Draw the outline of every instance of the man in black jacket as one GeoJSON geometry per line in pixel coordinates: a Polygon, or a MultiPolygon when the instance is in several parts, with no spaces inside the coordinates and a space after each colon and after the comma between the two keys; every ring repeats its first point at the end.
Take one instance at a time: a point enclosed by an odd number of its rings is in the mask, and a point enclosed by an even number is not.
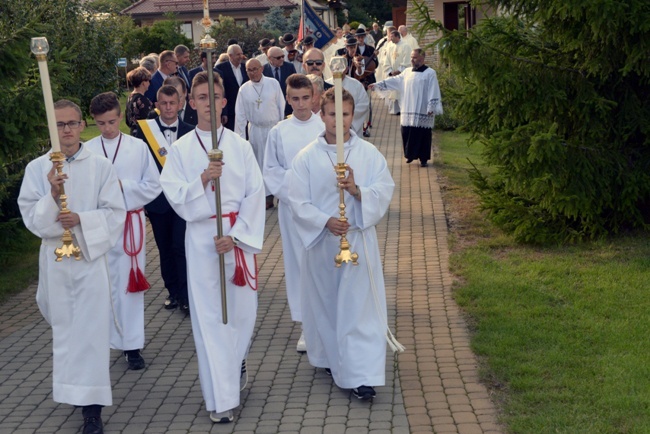
{"type": "Polygon", "coordinates": [[[222,124],[227,128],[234,132],[235,120],[235,105],[240,86],[249,80],[243,61],[244,57],[243,51],[239,45],[233,44],[228,47],[227,52],[230,61],[215,66],[222,78],[225,96],[227,104],[221,116],[222,124]]]}
{"type": "MultiPolygon", "coordinates": [[[[280,84],[284,96],[286,99],[286,79],[293,74],[297,72],[293,64],[284,61],[285,57],[284,52],[278,47],[271,47],[267,53],[270,62],[264,66],[263,74],[268,77],[275,78],[280,84]]],[[[291,105],[287,104],[285,108],[285,116],[292,113],[291,105]]]]}

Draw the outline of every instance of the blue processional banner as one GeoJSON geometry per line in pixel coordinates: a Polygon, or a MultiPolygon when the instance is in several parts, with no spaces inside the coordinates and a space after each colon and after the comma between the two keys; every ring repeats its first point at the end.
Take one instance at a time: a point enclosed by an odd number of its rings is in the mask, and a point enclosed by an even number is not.
{"type": "Polygon", "coordinates": [[[336,35],[332,31],[321,19],[307,1],[303,0],[302,3],[302,18],[299,31],[298,40],[302,40],[305,36],[312,35],[316,40],[314,46],[322,50],[326,49],[332,42],[336,35]]]}

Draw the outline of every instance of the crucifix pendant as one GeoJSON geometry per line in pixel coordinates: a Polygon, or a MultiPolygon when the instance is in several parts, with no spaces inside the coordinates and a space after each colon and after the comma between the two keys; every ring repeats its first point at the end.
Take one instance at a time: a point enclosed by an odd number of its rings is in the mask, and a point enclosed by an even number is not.
{"type": "Polygon", "coordinates": [[[259,97],[255,102],[257,103],[257,108],[259,109],[260,107],[260,103],[261,105],[262,101],[259,97]]]}

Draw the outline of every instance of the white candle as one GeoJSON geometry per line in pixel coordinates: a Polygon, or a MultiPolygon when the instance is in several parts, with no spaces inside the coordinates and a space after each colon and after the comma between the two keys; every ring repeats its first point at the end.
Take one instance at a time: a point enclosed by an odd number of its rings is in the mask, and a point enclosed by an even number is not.
{"type": "Polygon", "coordinates": [[[343,97],[342,90],[342,78],[337,76],[334,80],[335,92],[335,109],[336,131],[337,164],[345,163],[344,150],[343,116],[343,106],[342,101],[343,97]]]}
{"type": "Polygon", "coordinates": [[[208,0],[203,0],[203,13],[204,19],[207,18],[209,19],[209,11],[208,0]]]}
{"type": "Polygon", "coordinates": [[[52,94],[48,68],[46,59],[39,59],[38,62],[42,86],[49,131],[52,148],[52,152],[61,152],[58,132],[57,128],[52,94]]]}

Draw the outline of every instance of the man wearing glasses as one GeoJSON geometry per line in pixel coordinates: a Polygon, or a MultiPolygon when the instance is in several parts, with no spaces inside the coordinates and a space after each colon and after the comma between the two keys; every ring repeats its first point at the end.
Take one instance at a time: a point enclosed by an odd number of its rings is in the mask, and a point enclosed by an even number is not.
{"type": "Polygon", "coordinates": [[[176,73],[177,71],[178,62],[173,50],[165,50],[160,54],[159,59],[160,64],[159,68],[151,77],[149,89],[145,92],[145,96],[154,104],[157,100],[157,92],[163,85],[164,80],[171,75],[176,73]]]}
{"type": "Polygon", "coordinates": [[[84,420],[83,434],[103,434],[101,407],[112,405],[112,394],[109,370],[110,350],[111,292],[106,255],[122,236],[126,213],[119,182],[111,162],[106,158],[93,153],[80,143],[80,135],[85,126],[79,106],[67,100],[59,100],[54,106],[61,151],[65,157],[62,174],[57,174],[48,153],[30,162],[26,169],[18,200],[19,207],[26,227],[41,239],[38,286],[36,300],[40,311],[52,328],[53,344],[53,398],[55,402],[81,407],[84,420]],[[82,250],[82,260],[64,257],[61,262],[55,262],[54,249],[60,247],[64,228],[72,231],[75,244],[82,250]],[[69,213],[61,214],[60,193],[63,185],[68,196],[69,213]]]}
{"type": "MultiPolygon", "coordinates": [[[[285,53],[278,47],[271,47],[267,54],[269,58],[269,63],[264,66],[263,75],[269,77],[276,79],[279,83],[284,97],[286,98],[286,79],[293,74],[297,72],[293,64],[285,61],[285,53]]],[[[291,106],[287,104],[285,108],[285,116],[292,113],[291,106]]]]}
{"type": "MultiPolygon", "coordinates": [[[[312,74],[321,77],[324,81],[325,79],[323,75],[325,70],[327,66],[324,58],[324,54],[319,48],[313,48],[305,52],[303,56],[303,67],[305,74],[312,74]]],[[[334,86],[328,83],[324,83],[324,91],[334,86]]]]}

